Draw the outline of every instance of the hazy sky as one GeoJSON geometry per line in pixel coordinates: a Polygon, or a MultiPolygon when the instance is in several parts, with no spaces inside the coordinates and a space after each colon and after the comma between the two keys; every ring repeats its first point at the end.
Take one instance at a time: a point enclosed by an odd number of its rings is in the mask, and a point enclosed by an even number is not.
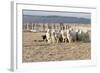
{"type": "Polygon", "coordinates": [[[30,10],[23,10],[23,15],[31,15],[44,16],[66,16],[73,17],[86,18],[91,19],[91,14],[90,13],[86,13],[72,12],[60,12],[46,11],[36,11],[32,10],[34,11],[30,10]]]}

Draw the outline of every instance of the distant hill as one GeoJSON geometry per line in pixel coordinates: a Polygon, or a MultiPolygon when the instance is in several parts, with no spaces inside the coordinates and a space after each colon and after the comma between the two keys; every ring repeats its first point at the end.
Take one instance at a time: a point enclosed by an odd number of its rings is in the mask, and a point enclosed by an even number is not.
{"type": "Polygon", "coordinates": [[[56,16],[37,16],[27,15],[23,15],[23,23],[76,23],[87,24],[91,24],[91,19],[84,18],[72,17],[56,16]]]}

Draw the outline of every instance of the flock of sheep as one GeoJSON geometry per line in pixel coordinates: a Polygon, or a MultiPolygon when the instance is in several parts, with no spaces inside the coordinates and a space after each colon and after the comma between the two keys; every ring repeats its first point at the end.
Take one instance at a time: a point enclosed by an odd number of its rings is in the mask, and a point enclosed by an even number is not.
{"type": "Polygon", "coordinates": [[[49,43],[59,43],[63,42],[67,43],[68,41],[68,43],[81,41],[86,42],[90,42],[91,40],[91,30],[88,30],[84,31],[80,29],[78,29],[68,28],[70,29],[62,30],[48,29],[47,30],[44,36],[43,35],[43,40],[45,40],[49,43]]]}

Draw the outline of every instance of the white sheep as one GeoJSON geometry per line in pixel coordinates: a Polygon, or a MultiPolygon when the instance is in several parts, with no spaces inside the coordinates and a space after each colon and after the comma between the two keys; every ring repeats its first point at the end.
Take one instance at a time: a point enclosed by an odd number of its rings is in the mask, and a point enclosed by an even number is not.
{"type": "Polygon", "coordinates": [[[61,29],[61,33],[63,41],[63,42],[67,42],[67,35],[66,31],[62,30],[61,29]]]}
{"type": "Polygon", "coordinates": [[[67,38],[69,43],[73,42],[72,41],[72,35],[69,33],[72,31],[68,30],[66,31],[67,35],[67,38]]]}
{"type": "Polygon", "coordinates": [[[51,30],[49,28],[46,33],[46,36],[48,43],[51,43],[51,30]]]}
{"type": "Polygon", "coordinates": [[[55,35],[56,33],[54,29],[52,29],[51,34],[51,39],[52,43],[56,43],[56,39],[55,35]]]}
{"type": "Polygon", "coordinates": [[[60,32],[60,30],[57,30],[55,34],[56,42],[57,43],[61,42],[62,40],[62,36],[60,32]]]}

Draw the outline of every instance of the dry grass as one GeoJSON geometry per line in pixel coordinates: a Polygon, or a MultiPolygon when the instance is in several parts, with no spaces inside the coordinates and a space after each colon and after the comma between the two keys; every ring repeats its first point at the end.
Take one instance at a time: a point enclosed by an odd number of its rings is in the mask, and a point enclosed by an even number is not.
{"type": "Polygon", "coordinates": [[[91,46],[90,48],[91,44],[89,43],[80,42],[68,43],[49,44],[45,42],[41,41],[39,43],[39,40],[42,40],[41,34],[42,35],[46,33],[39,33],[27,32],[23,32],[23,51],[22,56],[23,54],[23,60],[21,61],[26,62],[34,62],[49,61],[56,61],[71,60],[80,60],[91,59],[91,46]]]}

